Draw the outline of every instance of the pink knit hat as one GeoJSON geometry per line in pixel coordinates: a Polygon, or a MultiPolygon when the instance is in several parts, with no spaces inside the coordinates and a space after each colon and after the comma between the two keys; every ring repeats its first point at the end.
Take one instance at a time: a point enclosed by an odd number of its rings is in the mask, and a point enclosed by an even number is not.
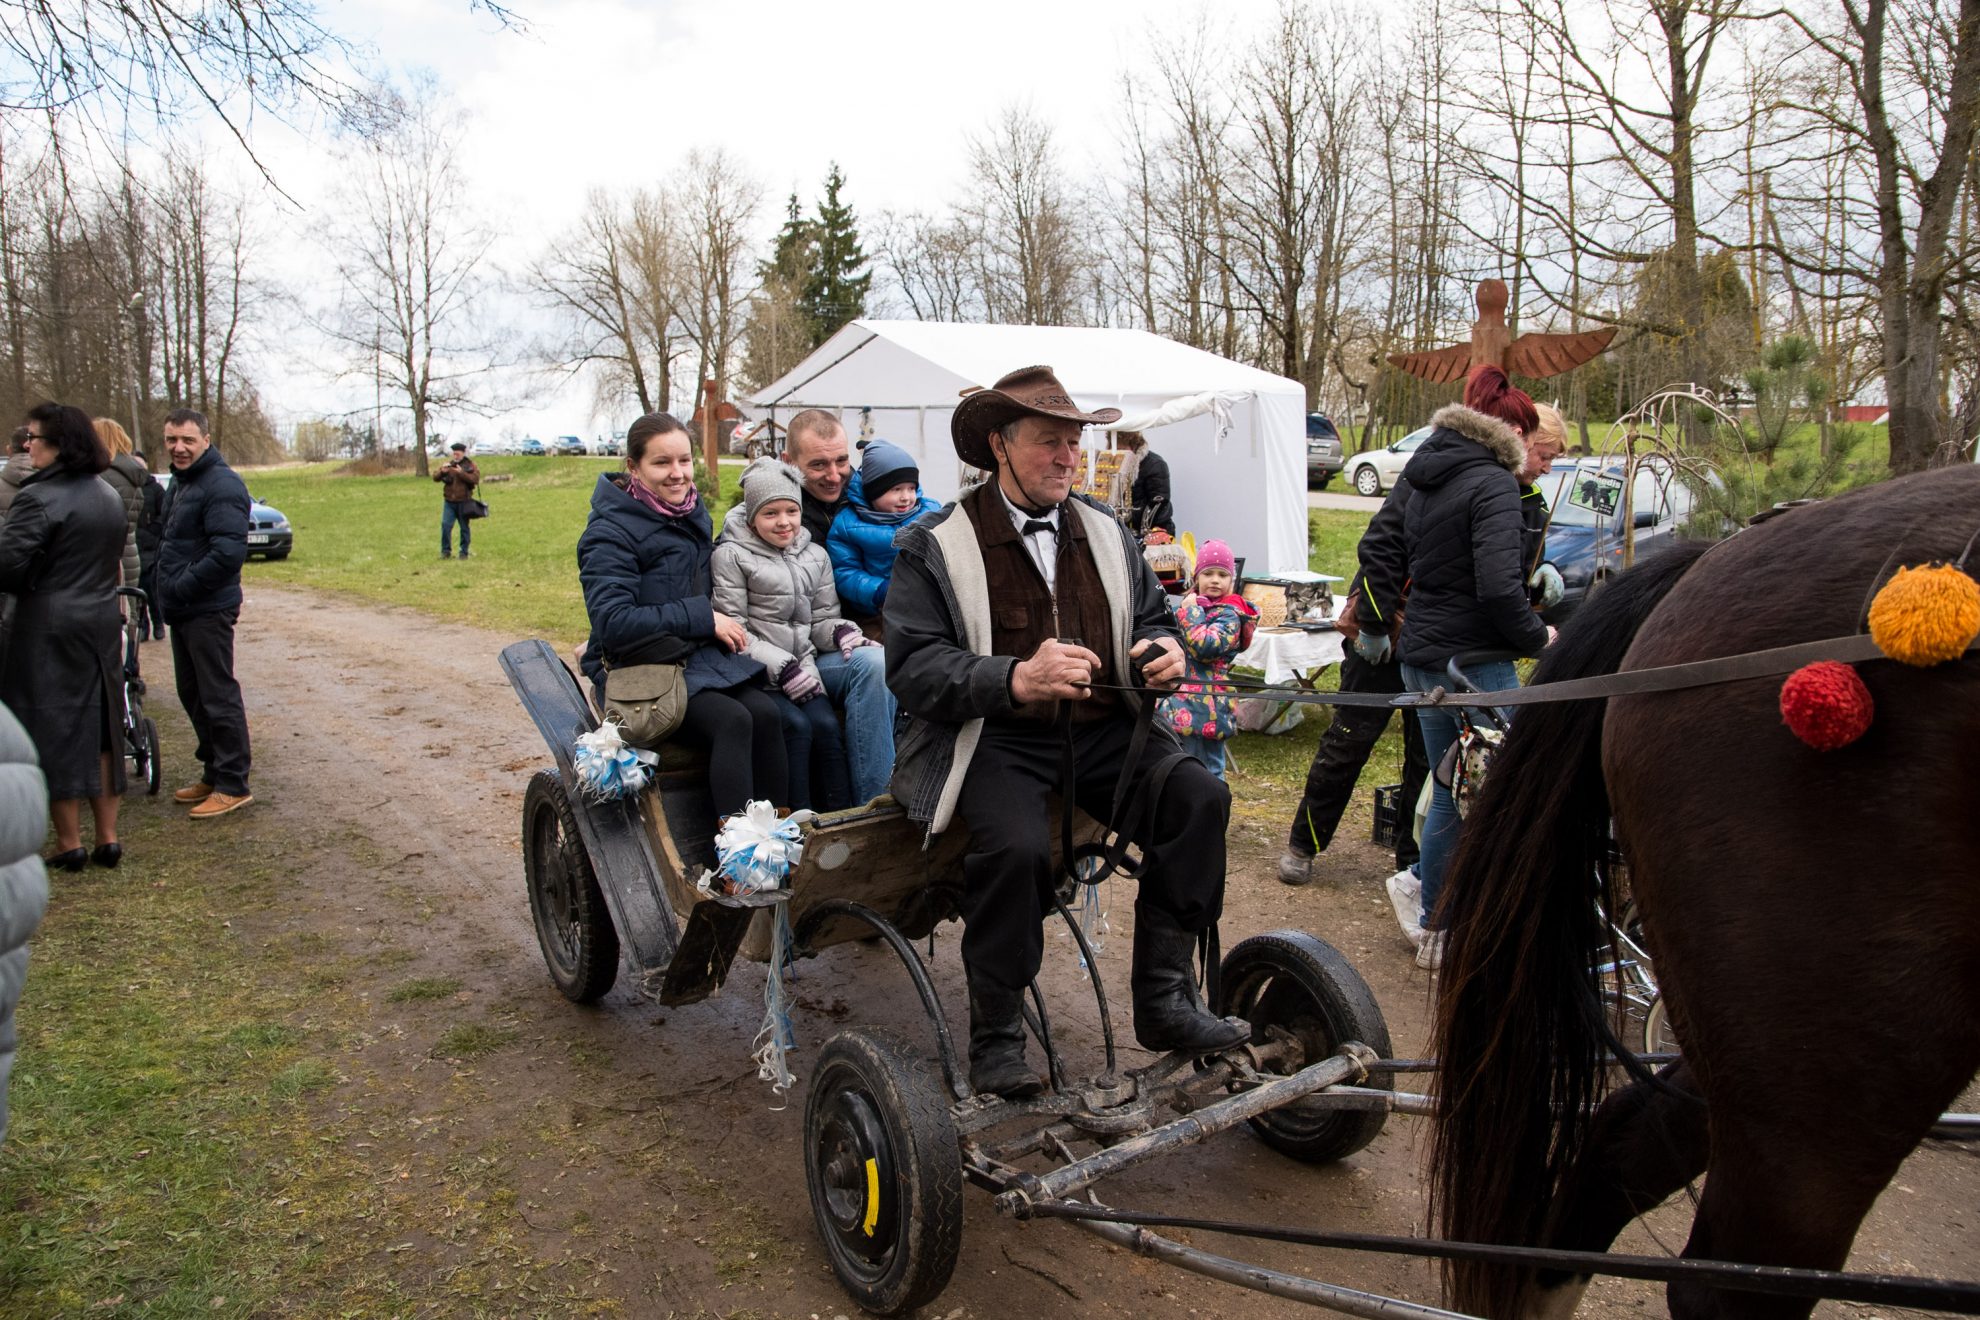
{"type": "Polygon", "coordinates": [[[1206,569],[1222,569],[1235,575],[1236,567],[1235,558],[1228,544],[1220,540],[1209,540],[1199,546],[1196,558],[1196,570],[1200,572],[1206,569]]]}

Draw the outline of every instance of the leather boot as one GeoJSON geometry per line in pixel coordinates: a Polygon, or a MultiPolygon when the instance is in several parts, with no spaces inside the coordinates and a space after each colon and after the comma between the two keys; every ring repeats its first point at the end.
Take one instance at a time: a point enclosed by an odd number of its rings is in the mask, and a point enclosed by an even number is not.
{"type": "Polygon", "coordinates": [[[974,983],[970,986],[969,1072],[972,1090],[978,1094],[992,1094],[1016,1101],[1039,1095],[1045,1089],[1042,1081],[1025,1063],[1025,1028],[1021,1011],[1022,993],[974,983]]]}
{"type": "Polygon", "coordinates": [[[1197,993],[1195,973],[1196,934],[1183,930],[1170,915],[1144,904],[1137,904],[1131,980],[1136,1040],[1145,1048],[1161,1052],[1184,1051],[1203,1056],[1243,1044],[1251,1038],[1249,1026],[1239,1021],[1215,1017],[1204,1008],[1197,993]]]}

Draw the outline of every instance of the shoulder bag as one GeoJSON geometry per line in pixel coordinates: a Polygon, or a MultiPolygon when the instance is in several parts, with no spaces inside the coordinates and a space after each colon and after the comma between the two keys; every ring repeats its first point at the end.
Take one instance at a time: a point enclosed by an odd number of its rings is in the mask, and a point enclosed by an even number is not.
{"type": "Polygon", "coordinates": [[[626,743],[651,750],[657,747],[678,730],[684,718],[687,695],[683,664],[639,664],[606,670],[604,700],[605,716],[620,723],[626,743]]]}

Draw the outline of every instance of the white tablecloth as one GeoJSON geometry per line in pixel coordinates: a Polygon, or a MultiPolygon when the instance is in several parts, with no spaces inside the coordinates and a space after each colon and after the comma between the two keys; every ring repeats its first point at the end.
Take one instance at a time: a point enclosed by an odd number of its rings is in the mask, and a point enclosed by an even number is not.
{"type": "Polygon", "coordinates": [[[1256,630],[1251,648],[1235,656],[1234,666],[1262,671],[1266,683],[1275,686],[1285,685],[1326,666],[1340,662],[1344,654],[1344,638],[1336,630],[1312,631],[1291,628],[1269,629],[1256,630]]]}

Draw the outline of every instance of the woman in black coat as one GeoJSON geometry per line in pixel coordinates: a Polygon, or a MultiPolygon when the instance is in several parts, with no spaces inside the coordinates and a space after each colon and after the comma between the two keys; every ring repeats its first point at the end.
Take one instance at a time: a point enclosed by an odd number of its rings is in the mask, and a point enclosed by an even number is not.
{"type": "Polygon", "coordinates": [[[708,750],[711,799],[718,818],[736,814],[751,800],[787,803],[787,764],[779,707],[763,685],[763,667],[743,653],[750,639],[741,621],[714,610],[711,598],[712,521],[693,484],[692,442],[681,423],[668,414],[643,415],[627,431],[625,473],[602,474],[594,491],[589,522],[577,545],[580,578],[592,631],[582,666],[602,694],[610,683],[607,667],[655,663],[684,665],[688,699],[680,736],[708,750]]]}
{"type": "Polygon", "coordinates": [[[0,653],[0,698],[25,725],[36,747],[47,784],[58,845],[49,865],[79,872],[88,860],[114,868],[123,854],[117,839],[117,812],[125,780],[121,741],[121,623],[115,594],[128,527],[123,501],[99,476],[111,459],[86,412],[51,402],[28,413],[29,454],[34,470],[21,489],[0,532],[0,590],[17,596],[0,653]],[[91,805],[97,846],[91,855],[80,844],[80,806],[85,797],[91,805]]]}

